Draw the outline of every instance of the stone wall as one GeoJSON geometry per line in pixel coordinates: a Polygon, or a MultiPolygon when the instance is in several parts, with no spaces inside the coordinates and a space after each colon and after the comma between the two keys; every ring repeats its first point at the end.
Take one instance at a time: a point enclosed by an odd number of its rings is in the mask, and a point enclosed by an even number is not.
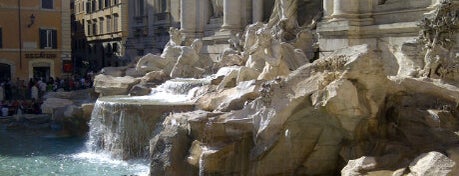
{"type": "MultiPolygon", "coordinates": [[[[421,66],[422,58],[417,58],[411,63],[406,63],[403,59],[405,55],[412,55],[416,52],[422,52],[422,49],[413,46],[410,51],[402,51],[402,48],[407,49],[406,46],[414,43],[419,34],[420,28],[417,26],[425,14],[435,9],[440,1],[436,0],[410,0],[360,1],[350,0],[342,1],[324,0],[324,20],[318,24],[317,32],[320,36],[318,40],[320,45],[320,57],[325,57],[335,50],[358,44],[367,44],[376,51],[381,53],[387,74],[392,75],[402,74],[409,75],[409,71],[398,70],[403,64],[411,64],[411,71],[421,66]]],[[[454,4],[458,4],[459,1],[453,0],[454,4]]],[[[459,47],[456,44],[455,48],[459,47]]]]}

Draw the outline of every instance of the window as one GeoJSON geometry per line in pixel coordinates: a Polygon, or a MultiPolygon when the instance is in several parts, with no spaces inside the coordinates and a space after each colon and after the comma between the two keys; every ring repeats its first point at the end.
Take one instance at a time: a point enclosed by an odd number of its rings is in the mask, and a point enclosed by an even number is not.
{"type": "Polygon", "coordinates": [[[105,0],[105,7],[110,7],[111,6],[110,1],[111,0],[105,0]]]}
{"type": "Polygon", "coordinates": [[[113,43],[112,50],[113,53],[117,53],[119,50],[118,44],[117,43],[113,43]]]}
{"type": "Polygon", "coordinates": [[[0,28],[0,48],[3,48],[3,44],[2,46],[3,43],[2,40],[3,42],[2,38],[3,40],[2,33],[2,28],[0,28]]]}
{"type": "Polygon", "coordinates": [[[87,21],[87,35],[90,36],[92,35],[92,31],[91,27],[92,27],[91,21],[87,21]]]}
{"type": "Polygon", "coordinates": [[[92,23],[92,35],[97,35],[97,21],[94,20],[92,23]]]}
{"type": "Polygon", "coordinates": [[[92,12],[96,11],[96,4],[95,0],[94,0],[90,2],[92,3],[91,4],[92,12]]]}
{"type": "Polygon", "coordinates": [[[113,27],[114,32],[117,32],[119,30],[118,27],[118,21],[119,17],[118,14],[114,14],[113,17],[113,21],[114,29],[113,27]]]}
{"type": "Polygon", "coordinates": [[[98,9],[101,10],[103,9],[103,0],[98,0],[98,9]]]}
{"type": "Polygon", "coordinates": [[[111,17],[110,16],[106,16],[106,27],[107,33],[111,33],[112,32],[111,29],[111,17]]]}
{"type": "Polygon", "coordinates": [[[99,18],[99,34],[103,34],[104,33],[103,29],[104,23],[104,19],[103,18],[99,18]]]}
{"type": "Polygon", "coordinates": [[[40,43],[40,48],[43,49],[47,49],[51,48],[53,49],[57,49],[57,30],[49,29],[39,29],[40,43]]]}
{"type": "Polygon", "coordinates": [[[87,1],[89,2],[86,2],[86,13],[91,13],[91,8],[92,10],[91,6],[91,2],[87,1]]]}
{"type": "Polygon", "coordinates": [[[44,9],[53,9],[53,4],[54,6],[53,1],[54,0],[42,0],[41,3],[42,1],[41,7],[44,9]]]}
{"type": "Polygon", "coordinates": [[[114,0],[114,5],[115,5],[119,3],[119,0],[114,0]]]}

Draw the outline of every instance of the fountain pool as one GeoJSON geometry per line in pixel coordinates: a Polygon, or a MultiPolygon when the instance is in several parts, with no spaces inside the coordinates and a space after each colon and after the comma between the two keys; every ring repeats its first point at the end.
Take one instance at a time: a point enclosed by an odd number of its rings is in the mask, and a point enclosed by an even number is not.
{"type": "Polygon", "coordinates": [[[108,154],[89,152],[85,144],[86,138],[81,137],[63,138],[57,138],[47,133],[34,131],[10,130],[0,129],[0,175],[8,176],[9,175],[65,175],[98,176],[105,175],[109,176],[114,175],[148,175],[149,168],[149,164],[147,160],[133,160],[125,161],[112,159],[108,154]]]}

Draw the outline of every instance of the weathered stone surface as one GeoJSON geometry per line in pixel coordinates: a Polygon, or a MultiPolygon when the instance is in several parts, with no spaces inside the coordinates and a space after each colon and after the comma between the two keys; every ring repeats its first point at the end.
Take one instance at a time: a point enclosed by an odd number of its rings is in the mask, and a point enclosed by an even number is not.
{"type": "Polygon", "coordinates": [[[142,83],[150,83],[159,84],[164,82],[169,79],[171,78],[163,72],[165,71],[152,71],[150,72],[149,72],[142,77],[141,80],[142,83]]]}
{"type": "Polygon", "coordinates": [[[85,103],[88,102],[96,100],[94,99],[96,98],[92,96],[92,94],[94,90],[92,89],[84,89],[82,90],[69,91],[57,92],[47,92],[43,97],[43,99],[53,98],[66,99],[73,101],[77,104],[85,103]]]}
{"type": "Polygon", "coordinates": [[[242,109],[245,104],[255,99],[259,94],[258,90],[260,83],[255,81],[248,81],[244,82],[240,82],[236,87],[229,89],[225,90],[222,92],[216,92],[205,95],[198,100],[197,105],[198,108],[209,111],[217,110],[220,111],[227,112],[231,110],[237,110],[242,109]]]}
{"type": "MultiPolygon", "coordinates": [[[[248,26],[243,38],[230,38],[232,49],[212,55],[222,56],[223,62],[214,64],[216,69],[223,66],[215,75],[211,85],[200,88],[206,94],[196,103],[200,111],[170,114],[150,142],[152,160],[151,175],[340,175],[420,175],[441,175],[455,173],[457,169],[452,161],[456,161],[459,124],[457,109],[459,94],[457,79],[457,45],[452,37],[437,37],[441,35],[454,35],[454,29],[434,36],[430,32],[437,30],[430,25],[417,26],[416,22],[423,14],[435,16],[435,11],[427,12],[450,1],[389,0],[385,1],[292,1],[276,0],[268,25],[258,23],[248,26]],[[420,34],[431,43],[426,46],[427,52],[422,52],[423,46],[413,40],[419,32],[419,27],[424,29],[420,34]],[[323,6],[324,20],[318,24],[322,16],[316,13],[322,8],[307,9],[308,5],[323,6]],[[448,52],[434,49],[437,44],[451,46],[448,52]],[[447,151],[451,161],[441,154],[430,151],[447,151]],[[411,78],[427,72],[431,78],[411,78]],[[299,24],[310,19],[312,24],[299,24]],[[309,64],[308,59],[318,59],[309,64]],[[431,152],[418,158],[419,154],[431,152]],[[435,36],[441,43],[435,43],[435,36]],[[259,79],[252,84],[247,83],[259,79]]],[[[195,35],[201,34],[202,27],[184,19],[182,26],[187,40],[183,41],[181,31],[171,29],[171,38],[162,55],[147,55],[137,64],[137,69],[152,72],[141,81],[154,85],[165,80],[164,75],[175,77],[200,77],[204,71],[211,73],[213,69],[205,69],[208,63],[198,51],[199,43],[189,46],[195,35]]],[[[223,24],[225,31],[220,32],[231,37],[239,28],[246,13],[239,14],[242,3],[238,1],[225,1],[223,24]]],[[[207,43],[225,50],[224,37],[216,35],[211,38],[216,40],[202,39],[207,43]]],[[[450,18],[436,18],[441,26],[457,28],[450,18]]],[[[190,4],[182,10],[182,17],[197,16],[190,4]]],[[[221,26],[216,19],[208,20],[208,15],[198,21],[210,26],[221,26]]],[[[261,1],[246,1],[254,8],[271,6],[261,1]]],[[[249,15],[261,22],[266,14],[254,13],[249,15]]],[[[202,49],[211,53],[212,46],[202,49]]],[[[138,112],[128,112],[137,117],[138,112]]]]}
{"type": "Polygon", "coordinates": [[[101,74],[109,76],[118,77],[122,77],[126,75],[126,73],[127,67],[105,67],[100,71],[100,75],[101,74]]]}
{"type": "Polygon", "coordinates": [[[377,162],[374,157],[366,157],[364,156],[355,160],[349,160],[347,164],[341,171],[341,175],[344,176],[354,176],[363,175],[364,172],[362,173],[361,171],[368,171],[376,168],[377,162]]]}
{"type": "Polygon", "coordinates": [[[130,89],[129,94],[131,96],[141,96],[150,94],[151,90],[152,89],[146,86],[141,84],[136,84],[138,85],[135,85],[130,89]]]}
{"type": "Polygon", "coordinates": [[[83,109],[81,107],[73,105],[69,105],[71,106],[67,106],[64,112],[64,117],[69,118],[75,117],[78,118],[83,118],[83,109]]]}
{"type": "Polygon", "coordinates": [[[95,78],[94,83],[95,91],[99,93],[100,93],[101,96],[120,95],[126,95],[128,92],[132,87],[134,85],[140,82],[140,80],[128,76],[122,77],[115,77],[103,75],[97,75],[95,78]]]}
{"type": "Polygon", "coordinates": [[[411,176],[424,175],[429,175],[446,176],[451,174],[453,168],[456,163],[441,153],[437,152],[430,152],[428,153],[424,153],[419,156],[411,163],[410,164],[409,168],[411,172],[407,175],[411,176]]]}
{"type": "Polygon", "coordinates": [[[458,175],[459,173],[459,148],[457,147],[453,147],[449,149],[448,149],[446,153],[449,159],[451,159],[455,164],[450,173],[450,175],[458,175]]]}
{"type": "Polygon", "coordinates": [[[74,102],[68,99],[54,98],[47,98],[43,103],[41,106],[42,112],[44,113],[51,114],[53,113],[53,109],[63,107],[65,107],[69,105],[72,105],[74,102]]]}
{"type": "Polygon", "coordinates": [[[135,78],[137,77],[141,77],[145,75],[147,73],[141,70],[137,70],[136,68],[127,68],[125,72],[125,76],[130,76],[135,78]]]}
{"type": "Polygon", "coordinates": [[[202,42],[200,39],[196,39],[189,45],[181,45],[183,41],[182,36],[184,35],[178,29],[171,27],[169,30],[170,40],[165,47],[164,52],[160,55],[147,54],[138,60],[136,67],[136,69],[143,72],[158,71],[164,71],[165,74],[173,78],[182,77],[193,77],[197,78],[201,76],[205,71],[206,66],[210,65],[209,63],[199,62],[200,60],[199,52],[200,52],[202,46],[202,42]]]}
{"type": "Polygon", "coordinates": [[[188,135],[189,131],[187,126],[188,122],[187,121],[186,116],[181,116],[178,114],[167,117],[163,123],[164,129],[160,133],[155,135],[150,142],[151,165],[150,174],[153,175],[197,175],[199,167],[192,167],[193,164],[190,164],[184,160],[187,156],[192,140],[188,135]]]}
{"type": "Polygon", "coordinates": [[[86,104],[82,104],[81,107],[83,111],[83,118],[87,120],[89,123],[90,118],[91,120],[91,115],[94,108],[94,103],[84,103],[86,104]]]}

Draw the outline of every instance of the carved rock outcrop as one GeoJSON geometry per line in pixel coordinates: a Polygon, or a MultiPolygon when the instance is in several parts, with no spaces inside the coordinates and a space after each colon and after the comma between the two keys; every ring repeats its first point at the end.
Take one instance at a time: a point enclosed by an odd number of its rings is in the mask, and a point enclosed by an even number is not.
{"type": "Polygon", "coordinates": [[[101,96],[120,95],[126,95],[132,87],[136,84],[140,82],[140,79],[136,79],[132,77],[127,76],[123,77],[114,77],[100,74],[95,77],[94,82],[95,91],[101,95],[101,96]]]}

